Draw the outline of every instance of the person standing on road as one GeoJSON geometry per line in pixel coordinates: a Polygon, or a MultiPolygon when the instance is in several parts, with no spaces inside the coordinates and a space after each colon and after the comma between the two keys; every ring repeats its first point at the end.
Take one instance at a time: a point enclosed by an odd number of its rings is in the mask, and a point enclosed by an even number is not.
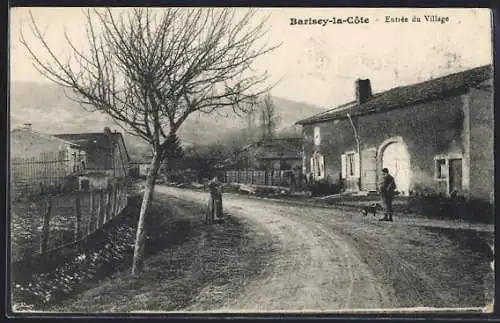
{"type": "Polygon", "coordinates": [[[383,178],[380,190],[380,193],[385,211],[384,218],[380,219],[380,221],[393,221],[393,213],[392,204],[395,193],[396,188],[395,181],[393,176],[389,174],[389,170],[386,168],[382,168],[382,176],[383,178]]]}
{"type": "Polygon", "coordinates": [[[222,204],[222,192],[221,183],[219,182],[217,177],[214,177],[208,184],[208,186],[210,190],[210,211],[212,216],[213,214],[213,218],[216,219],[221,218],[223,213],[222,204]]]}

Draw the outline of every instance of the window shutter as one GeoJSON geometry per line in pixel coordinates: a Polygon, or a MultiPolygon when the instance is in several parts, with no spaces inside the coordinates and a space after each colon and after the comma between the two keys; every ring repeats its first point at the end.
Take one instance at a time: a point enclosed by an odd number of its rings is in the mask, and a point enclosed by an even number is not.
{"type": "Polygon", "coordinates": [[[347,163],[346,156],[347,155],[343,154],[341,156],[341,178],[344,179],[347,177],[347,163]]]}
{"type": "Polygon", "coordinates": [[[360,157],[358,153],[355,153],[354,156],[354,177],[360,177],[360,157]]]}
{"type": "Polygon", "coordinates": [[[314,160],[314,156],[310,158],[310,173],[311,173],[313,178],[315,177],[314,160]]]}
{"type": "Polygon", "coordinates": [[[316,146],[320,145],[321,139],[320,127],[315,127],[314,130],[314,143],[316,146]]]}
{"type": "Polygon", "coordinates": [[[322,154],[320,157],[319,155],[319,164],[320,172],[319,170],[320,176],[320,177],[322,180],[325,176],[325,172],[324,157],[322,154]]]}

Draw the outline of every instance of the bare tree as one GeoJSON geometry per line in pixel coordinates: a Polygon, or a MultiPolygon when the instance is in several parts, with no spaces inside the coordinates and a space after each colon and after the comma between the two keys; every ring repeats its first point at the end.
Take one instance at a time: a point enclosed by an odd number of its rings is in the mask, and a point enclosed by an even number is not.
{"type": "Polygon", "coordinates": [[[261,131],[262,139],[271,139],[275,137],[277,129],[280,119],[277,113],[276,108],[273,102],[272,98],[270,94],[266,94],[263,101],[261,105],[260,115],[261,123],[261,131]]]}
{"type": "Polygon", "coordinates": [[[237,112],[245,112],[246,103],[267,90],[268,72],[258,73],[253,70],[255,60],[275,49],[278,45],[269,45],[262,40],[267,32],[265,19],[255,22],[256,10],[247,10],[243,13],[233,8],[218,9],[210,8],[176,8],[158,9],[132,8],[116,12],[112,9],[92,9],[86,11],[86,32],[88,40],[88,50],[79,50],[64,31],[64,38],[71,54],[66,58],[59,56],[46,40],[32,15],[30,22],[31,31],[41,46],[40,52],[21,35],[21,41],[31,56],[38,71],[53,82],[71,90],[73,94],[72,99],[80,103],[87,109],[100,111],[109,115],[125,131],[141,138],[150,144],[153,154],[139,217],[135,245],[132,273],[137,274],[142,270],[145,239],[145,216],[151,201],[156,179],[169,137],[175,135],[188,116],[194,112],[210,113],[227,108],[237,112]]]}

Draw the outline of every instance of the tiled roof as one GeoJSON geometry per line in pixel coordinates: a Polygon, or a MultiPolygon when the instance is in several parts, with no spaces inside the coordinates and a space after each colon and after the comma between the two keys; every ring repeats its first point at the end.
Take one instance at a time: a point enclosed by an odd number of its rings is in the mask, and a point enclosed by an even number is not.
{"type": "Polygon", "coordinates": [[[354,101],[345,104],[296,122],[301,125],[310,124],[347,117],[347,111],[352,116],[380,112],[425,102],[444,98],[453,95],[465,93],[469,88],[477,86],[492,78],[493,77],[491,64],[437,78],[424,82],[406,86],[397,87],[374,95],[367,101],[359,105],[354,101]]]}

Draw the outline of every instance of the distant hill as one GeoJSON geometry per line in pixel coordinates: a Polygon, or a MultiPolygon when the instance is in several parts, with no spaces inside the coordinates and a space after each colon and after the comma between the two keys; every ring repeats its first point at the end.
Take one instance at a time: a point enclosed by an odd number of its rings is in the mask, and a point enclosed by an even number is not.
{"type": "MultiPolygon", "coordinates": [[[[48,84],[25,82],[12,82],[10,93],[10,114],[11,128],[27,123],[32,123],[34,129],[45,133],[69,133],[101,131],[106,126],[122,131],[120,127],[107,116],[99,112],[92,112],[86,111],[76,103],[68,99],[63,88],[53,84],[48,84]]],[[[247,123],[246,119],[238,116],[233,113],[225,115],[221,113],[209,115],[198,113],[190,116],[179,130],[179,136],[184,144],[190,145],[195,144],[200,145],[218,142],[225,142],[227,138],[241,133],[247,123]]],[[[278,97],[272,97],[280,119],[280,129],[289,128],[298,120],[325,110],[319,107],[278,97]]],[[[130,154],[133,158],[150,150],[142,139],[124,133],[125,140],[130,154]]]]}

